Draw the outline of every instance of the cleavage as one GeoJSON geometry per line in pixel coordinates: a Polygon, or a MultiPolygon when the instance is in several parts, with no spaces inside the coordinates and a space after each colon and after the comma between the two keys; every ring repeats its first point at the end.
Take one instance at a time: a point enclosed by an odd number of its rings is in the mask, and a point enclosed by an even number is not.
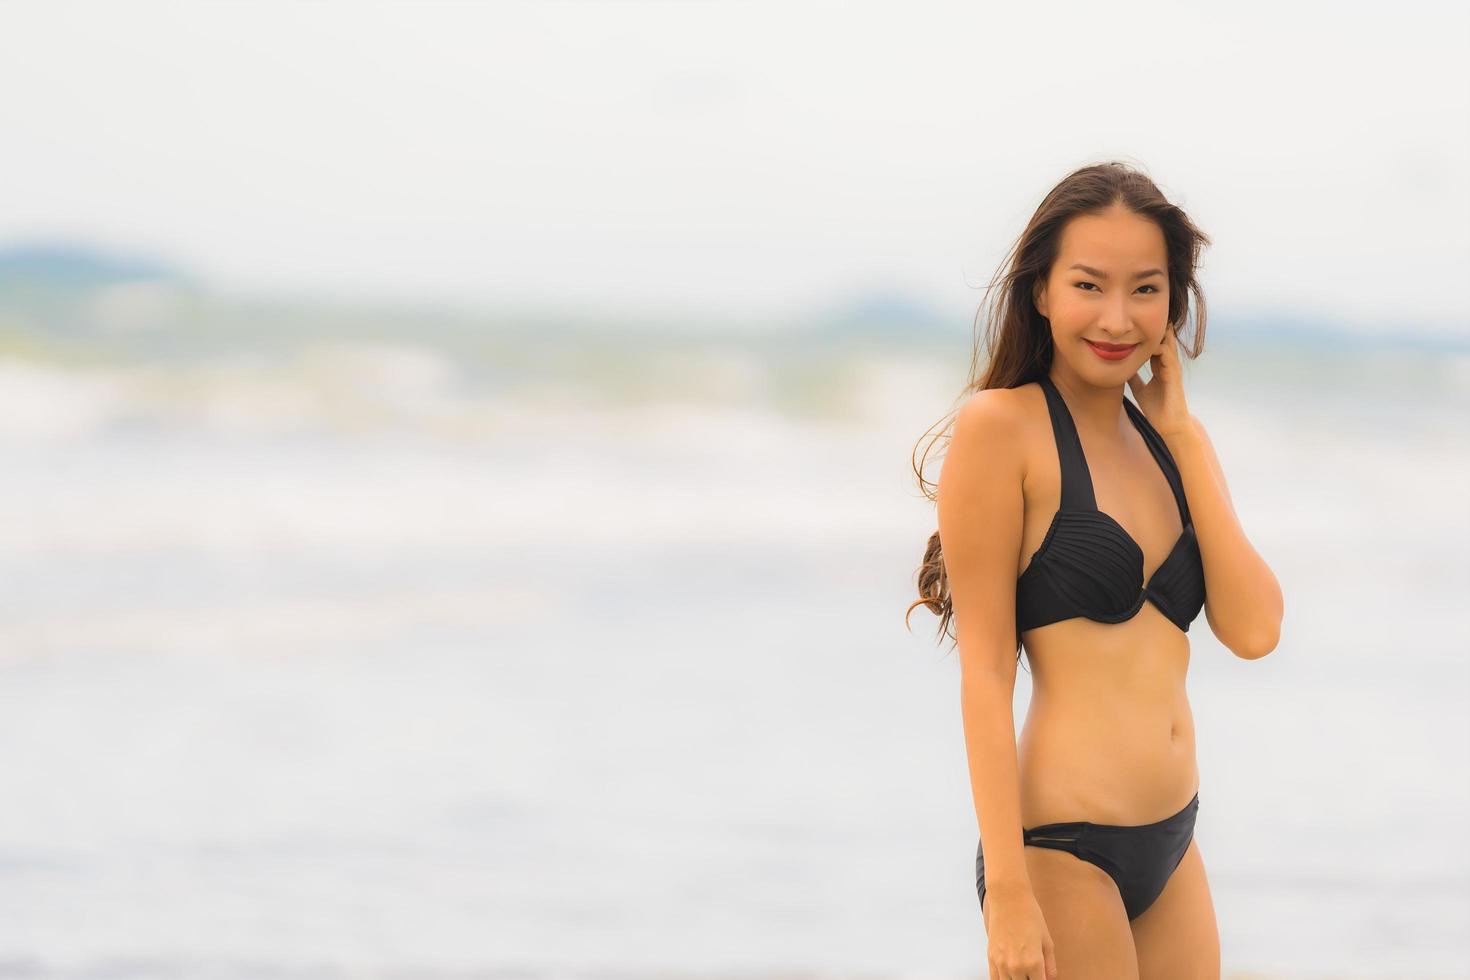
{"type": "Polygon", "coordinates": [[[1170,555],[1183,534],[1182,520],[1172,488],[1159,460],[1154,457],[1141,433],[1136,430],[1130,417],[1129,424],[1136,431],[1137,443],[1125,437],[1124,447],[1112,458],[1101,457],[1096,468],[1084,445],[1083,455],[1092,484],[1095,509],[1112,519],[1144,554],[1144,582],[1151,580],[1153,573],[1170,555]],[[1109,490],[1099,493],[1099,480],[1092,477],[1100,471],[1109,490]],[[1158,561],[1150,569],[1148,559],[1151,552],[1158,555],[1158,561]],[[1163,524],[1162,530],[1148,525],[1155,522],[1163,524]],[[1129,498],[1135,502],[1126,507],[1123,502],[1129,498]],[[1150,542],[1159,542],[1152,548],[1150,542]]]}

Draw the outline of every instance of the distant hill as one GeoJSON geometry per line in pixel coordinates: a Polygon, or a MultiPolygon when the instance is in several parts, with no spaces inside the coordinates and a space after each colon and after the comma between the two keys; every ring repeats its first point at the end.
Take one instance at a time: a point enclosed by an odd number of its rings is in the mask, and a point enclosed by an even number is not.
{"type": "Polygon", "coordinates": [[[50,287],[73,290],[96,288],[127,282],[165,282],[182,285],[190,280],[182,270],[168,264],[129,253],[108,252],[88,245],[61,243],[29,243],[0,246],[0,286],[50,287]]]}
{"type": "Polygon", "coordinates": [[[835,336],[912,338],[920,335],[938,337],[966,335],[971,325],[966,321],[946,314],[919,295],[902,289],[877,288],[857,294],[824,311],[813,314],[805,323],[798,321],[800,332],[835,336]]]}
{"type": "MultiPolygon", "coordinates": [[[[345,303],[324,299],[223,293],[175,265],[142,254],[75,242],[33,241],[0,245],[0,336],[24,335],[42,343],[57,340],[149,356],[161,351],[285,348],[327,338],[399,340],[463,351],[516,350],[575,345],[587,351],[684,350],[707,344],[745,344],[786,357],[806,346],[829,349],[857,346],[923,347],[964,352],[973,341],[975,310],[941,307],[925,292],[872,279],[812,309],[780,316],[720,321],[717,315],[681,315],[547,306],[442,308],[432,303],[345,303]]],[[[1389,322],[1369,330],[1280,310],[1240,308],[1221,303],[1211,307],[1206,350],[1350,352],[1367,349],[1408,349],[1449,353],[1470,352],[1470,329],[1389,322]]]]}

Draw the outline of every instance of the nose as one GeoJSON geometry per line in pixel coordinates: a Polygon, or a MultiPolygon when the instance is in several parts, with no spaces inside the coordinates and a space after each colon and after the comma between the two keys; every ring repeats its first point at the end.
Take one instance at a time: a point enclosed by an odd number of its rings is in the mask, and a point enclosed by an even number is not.
{"type": "Polygon", "coordinates": [[[1129,321],[1126,298],[1121,298],[1105,301],[1099,314],[1098,326],[1112,339],[1126,335],[1129,329],[1129,321]]]}

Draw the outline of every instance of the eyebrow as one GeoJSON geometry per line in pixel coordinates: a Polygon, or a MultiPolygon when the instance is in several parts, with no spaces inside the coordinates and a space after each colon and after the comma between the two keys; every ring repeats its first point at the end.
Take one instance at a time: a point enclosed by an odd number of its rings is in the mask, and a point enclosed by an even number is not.
{"type": "MultiPolygon", "coordinates": [[[[1079,269],[1090,275],[1102,279],[1106,279],[1110,276],[1105,272],[1093,268],[1079,262],[1072,265],[1068,269],[1079,269]]],[[[1142,279],[1152,275],[1163,275],[1163,270],[1156,268],[1150,268],[1150,269],[1137,273],[1134,279],[1142,279]]]]}

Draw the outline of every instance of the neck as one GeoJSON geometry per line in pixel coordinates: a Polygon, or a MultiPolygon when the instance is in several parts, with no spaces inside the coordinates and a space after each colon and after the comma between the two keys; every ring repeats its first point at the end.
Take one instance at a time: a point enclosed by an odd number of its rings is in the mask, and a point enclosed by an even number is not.
{"type": "Polygon", "coordinates": [[[1098,387],[1058,371],[1055,365],[1048,374],[1053,384],[1064,397],[1068,410],[1078,428],[1100,433],[1114,433],[1119,431],[1123,420],[1123,385],[1108,387],[1098,387]]]}

